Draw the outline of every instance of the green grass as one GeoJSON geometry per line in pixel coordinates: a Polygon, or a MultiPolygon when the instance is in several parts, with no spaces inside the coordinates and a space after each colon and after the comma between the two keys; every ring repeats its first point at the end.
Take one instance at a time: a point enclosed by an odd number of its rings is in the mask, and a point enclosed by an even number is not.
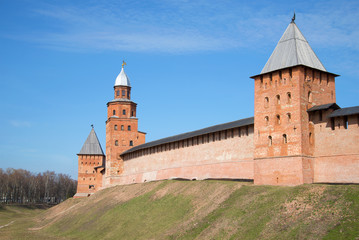
{"type": "Polygon", "coordinates": [[[6,239],[359,239],[359,185],[327,185],[315,184],[292,187],[256,186],[247,183],[216,181],[194,181],[190,182],[168,181],[154,183],[139,184],[128,186],[120,186],[102,191],[89,198],[70,200],[46,211],[37,209],[13,208],[0,208],[0,225],[15,220],[15,223],[0,230],[0,237],[6,239]],[[41,227],[35,231],[27,230],[32,227],[41,227]]]}

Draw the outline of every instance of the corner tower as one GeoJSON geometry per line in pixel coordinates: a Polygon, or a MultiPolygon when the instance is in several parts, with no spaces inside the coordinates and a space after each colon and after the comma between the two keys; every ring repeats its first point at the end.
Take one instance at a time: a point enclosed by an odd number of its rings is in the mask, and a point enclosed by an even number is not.
{"type": "Polygon", "coordinates": [[[116,79],[114,87],[114,99],[107,103],[106,139],[106,177],[108,181],[107,184],[111,184],[111,177],[119,176],[123,170],[123,162],[120,156],[121,153],[135,146],[145,143],[145,133],[138,131],[138,120],[136,116],[137,112],[136,111],[137,104],[131,101],[131,88],[130,81],[124,70],[125,62],[123,62],[121,71],[116,79]]]}
{"type": "Polygon", "coordinates": [[[74,197],[84,197],[89,196],[98,190],[102,187],[102,181],[105,165],[105,156],[92,124],[92,128],[89,135],[86,140],[81,150],[78,154],[78,179],[77,192],[74,197]]]}
{"type": "Polygon", "coordinates": [[[295,23],[293,18],[260,74],[252,77],[255,83],[255,95],[254,146],[255,150],[254,155],[254,184],[284,185],[295,185],[313,182],[313,177],[314,129],[313,123],[309,119],[307,110],[313,106],[335,102],[335,80],[336,74],[328,73],[295,23]]]}

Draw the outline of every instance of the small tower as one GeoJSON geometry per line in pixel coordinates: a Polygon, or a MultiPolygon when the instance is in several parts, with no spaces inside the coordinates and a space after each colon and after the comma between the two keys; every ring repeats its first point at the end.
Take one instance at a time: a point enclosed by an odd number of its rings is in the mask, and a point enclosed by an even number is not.
{"type": "Polygon", "coordinates": [[[138,131],[138,120],[136,117],[136,108],[137,104],[131,101],[131,88],[130,81],[124,70],[125,62],[123,62],[121,71],[116,79],[114,87],[114,99],[107,103],[106,139],[106,177],[110,177],[117,176],[123,172],[123,164],[120,155],[123,152],[135,146],[145,143],[145,133],[138,131]]]}
{"type": "Polygon", "coordinates": [[[313,182],[314,127],[308,116],[307,110],[313,106],[330,103],[335,103],[335,80],[336,74],[328,73],[295,23],[295,16],[285,31],[269,59],[260,74],[252,77],[255,83],[255,110],[254,159],[255,165],[254,184],[287,185],[295,185],[313,182]]]}
{"type": "Polygon", "coordinates": [[[89,196],[98,190],[102,187],[102,178],[104,173],[105,165],[105,156],[103,152],[102,148],[92,125],[92,129],[81,150],[78,154],[78,179],[77,192],[74,197],[82,197],[89,196]]]}

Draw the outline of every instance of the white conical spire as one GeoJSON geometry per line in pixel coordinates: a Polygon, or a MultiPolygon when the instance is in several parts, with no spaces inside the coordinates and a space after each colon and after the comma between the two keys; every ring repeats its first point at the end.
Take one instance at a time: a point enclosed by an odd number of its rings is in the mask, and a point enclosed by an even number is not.
{"type": "Polygon", "coordinates": [[[124,65],[125,65],[127,64],[123,61],[122,67],[121,71],[117,77],[115,82],[115,86],[126,86],[130,87],[131,86],[130,83],[129,79],[124,70],[124,65]]]}
{"type": "Polygon", "coordinates": [[[262,74],[285,68],[294,66],[299,65],[303,65],[326,72],[326,70],[310,46],[308,42],[302,34],[298,28],[294,21],[295,18],[293,17],[292,21],[287,28],[278,43],[272,54],[264,67],[261,72],[262,74]]]}

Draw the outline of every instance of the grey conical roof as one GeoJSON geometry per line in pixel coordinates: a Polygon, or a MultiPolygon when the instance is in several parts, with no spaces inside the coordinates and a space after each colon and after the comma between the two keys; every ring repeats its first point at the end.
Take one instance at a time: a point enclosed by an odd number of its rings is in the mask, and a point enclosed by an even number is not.
{"type": "Polygon", "coordinates": [[[104,155],[102,148],[95,132],[93,128],[92,128],[90,133],[83,146],[79,154],[80,155],[104,155]]]}
{"type": "Polygon", "coordinates": [[[303,65],[326,72],[326,70],[310,46],[308,42],[300,31],[296,24],[292,21],[287,28],[278,43],[272,54],[264,67],[261,72],[262,74],[285,68],[299,65],[303,65]]]}

